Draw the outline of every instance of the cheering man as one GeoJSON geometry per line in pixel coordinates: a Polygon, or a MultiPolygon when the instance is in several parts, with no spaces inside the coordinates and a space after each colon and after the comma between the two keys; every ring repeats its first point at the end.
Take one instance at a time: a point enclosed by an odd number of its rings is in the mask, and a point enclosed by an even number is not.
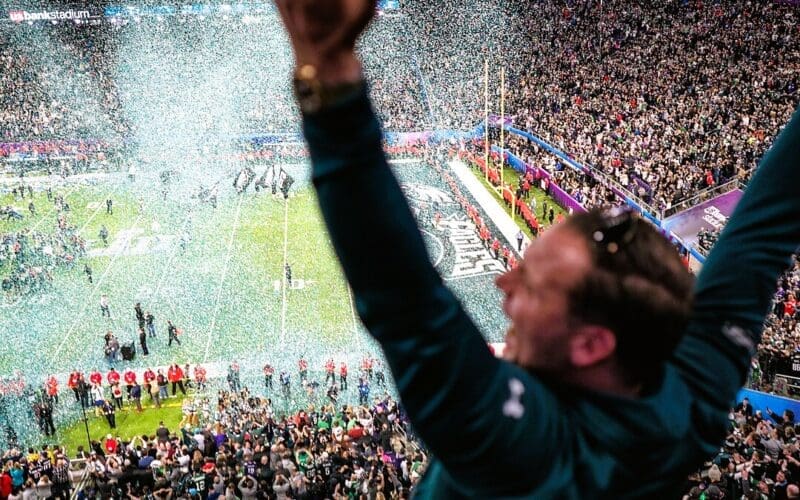
{"type": "Polygon", "coordinates": [[[589,211],[548,230],[528,247],[519,266],[498,279],[511,325],[507,340],[508,360],[494,358],[481,334],[431,264],[411,212],[383,154],[379,124],[372,109],[354,43],[375,13],[375,0],[275,0],[293,45],[296,62],[295,86],[313,166],[312,174],[321,209],[363,322],[383,348],[413,426],[435,457],[415,493],[416,498],[678,498],[688,473],[718,451],[728,426],[727,414],[745,378],[777,280],[800,243],[800,113],[796,113],[763,160],[694,286],[675,249],[650,224],[622,209],[589,211]]]}

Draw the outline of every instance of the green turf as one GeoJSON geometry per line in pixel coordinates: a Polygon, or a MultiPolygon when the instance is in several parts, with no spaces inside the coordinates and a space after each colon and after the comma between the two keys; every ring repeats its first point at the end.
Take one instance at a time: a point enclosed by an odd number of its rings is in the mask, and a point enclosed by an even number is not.
{"type": "MultiPolygon", "coordinates": [[[[216,210],[205,204],[190,210],[177,210],[168,203],[145,202],[141,211],[138,202],[121,189],[117,193],[90,186],[66,194],[72,208],[69,221],[82,229],[88,239],[94,240],[101,224],[108,226],[112,248],[123,230],[138,231],[130,247],[135,247],[139,239],[155,236],[154,220],[164,234],[173,238],[187,228],[194,238],[184,254],[173,241],[166,251],[137,255],[121,254],[86,258],[71,270],[58,269],[52,291],[39,300],[8,304],[1,310],[0,328],[11,333],[10,338],[28,338],[32,349],[45,359],[37,360],[47,371],[66,372],[76,366],[86,369],[106,367],[102,355],[102,336],[109,328],[124,341],[136,340],[133,306],[137,300],[155,315],[158,337],[149,342],[150,357],[139,356],[133,366],[161,365],[174,361],[187,362],[230,361],[238,357],[255,358],[280,345],[298,355],[309,347],[348,350],[358,326],[354,319],[349,292],[319,216],[314,192],[308,186],[299,188],[286,205],[282,198],[266,195],[226,196],[216,210]],[[166,319],[184,330],[181,346],[166,347],[166,319]],[[101,317],[98,304],[101,293],[110,297],[112,320],[101,317]],[[107,195],[116,200],[114,215],[106,215],[104,202],[99,209],[87,207],[89,203],[104,201],[107,195]],[[284,291],[284,259],[292,265],[294,286],[284,291]],[[90,285],[82,271],[84,261],[94,269],[94,283],[90,285]]],[[[45,219],[29,217],[19,223],[0,222],[0,232],[36,227],[45,232],[55,228],[55,214],[42,214],[45,219]]],[[[0,373],[19,367],[21,359],[13,341],[0,345],[0,373]]],[[[90,241],[90,248],[99,248],[100,241],[90,241]]]]}
{"type": "MultiPolygon", "coordinates": [[[[165,201],[157,181],[153,189],[146,183],[110,178],[89,186],[54,188],[54,194],[64,194],[72,209],[68,218],[87,239],[90,254],[71,269],[58,268],[50,291],[17,300],[0,299],[0,331],[5,335],[0,347],[0,377],[20,369],[34,386],[39,384],[48,373],[58,374],[63,389],[69,370],[109,369],[103,355],[103,335],[110,329],[124,342],[138,341],[133,305],[138,302],[155,316],[157,338],[147,340],[151,355],[118,365],[118,369],[162,366],[171,363],[206,363],[223,371],[232,360],[241,364],[243,382],[263,394],[261,367],[268,361],[279,371],[288,370],[296,388],[298,358],[305,355],[312,371],[321,371],[326,358],[348,362],[351,374],[351,396],[355,397],[359,365],[364,356],[380,352],[356,317],[350,292],[320,216],[315,194],[308,180],[308,165],[295,165],[293,174],[297,179],[288,202],[265,192],[236,195],[230,185],[221,187],[217,209],[191,198],[198,181],[185,178],[188,188],[169,193],[165,201]],[[169,318],[182,330],[181,345],[167,346],[166,322],[169,318]],[[101,317],[98,302],[102,293],[109,296],[112,319],[101,317]],[[96,238],[101,224],[108,226],[110,246],[105,249],[96,238]],[[285,287],[284,261],[292,266],[293,286],[285,287]],[[184,231],[192,237],[184,253],[178,239],[184,231]],[[90,284],[82,271],[85,263],[93,268],[94,282],[90,284]],[[105,214],[105,198],[114,199],[114,215],[105,214]]],[[[482,268],[449,281],[459,299],[472,314],[487,340],[499,341],[508,326],[499,308],[485,306],[499,303],[499,293],[492,284],[495,274],[482,268]]],[[[38,214],[17,222],[0,220],[0,234],[29,228],[48,233],[55,230],[57,215],[41,193],[35,198],[38,214]]],[[[439,269],[445,279],[452,278],[457,252],[445,232],[434,229],[427,220],[427,237],[433,249],[442,248],[439,269]]],[[[449,190],[434,170],[421,163],[400,165],[396,172],[403,182],[449,190]]],[[[33,417],[25,417],[29,405],[21,400],[16,408],[15,428],[24,441],[39,435],[33,417]]],[[[305,403],[293,395],[289,399],[276,395],[275,408],[296,408],[305,403]]],[[[453,217],[468,218],[454,200],[441,206],[453,217]]],[[[82,442],[81,425],[67,429],[67,442],[82,442]]],[[[105,419],[92,420],[91,434],[105,435],[105,419]]],[[[56,410],[57,421],[72,421],[75,412],[56,410]]],[[[25,210],[28,203],[5,196],[0,200],[25,210]]]]}
{"type": "MultiPolygon", "coordinates": [[[[147,435],[152,437],[162,420],[170,431],[177,432],[182,416],[181,406],[183,401],[182,396],[164,401],[161,408],[156,408],[149,402],[149,398],[145,397],[146,404],[143,404],[143,412],[137,414],[132,406],[126,405],[123,410],[116,413],[116,429],[111,429],[105,417],[95,415],[93,410],[87,412],[89,436],[92,440],[103,440],[109,433],[126,441],[135,436],[147,435]]],[[[57,441],[65,446],[69,455],[73,455],[79,446],[87,447],[87,438],[86,427],[82,418],[60,430],[56,435],[57,441]]]]}
{"type": "MultiPolygon", "coordinates": [[[[560,214],[567,215],[567,211],[562,207],[550,196],[536,185],[531,187],[530,193],[536,200],[536,216],[540,224],[546,228],[549,224],[543,216],[542,211],[543,203],[546,201],[549,207],[553,207],[556,217],[560,214]]],[[[474,176],[479,179],[485,188],[505,207],[505,202],[501,195],[498,191],[497,187],[489,183],[478,168],[470,168],[474,176]]],[[[519,173],[511,167],[504,166],[503,171],[503,181],[506,185],[510,183],[516,186],[520,177],[519,173]]],[[[513,220],[529,238],[533,238],[533,234],[524,221],[518,214],[515,214],[513,220]]],[[[525,201],[529,203],[530,199],[525,201]]]]}

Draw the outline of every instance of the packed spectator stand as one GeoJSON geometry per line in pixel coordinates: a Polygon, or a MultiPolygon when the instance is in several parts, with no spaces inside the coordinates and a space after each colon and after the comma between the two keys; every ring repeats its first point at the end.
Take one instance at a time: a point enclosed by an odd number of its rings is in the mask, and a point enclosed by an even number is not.
{"type": "MultiPolygon", "coordinates": [[[[149,434],[122,440],[111,427],[108,435],[76,450],[66,450],[58,446],[31,447],[26,451],[11,447],[3,453],[0,477],[0,494],[9,495],[2,489],[10,484],[11,498],[24,498],[35,492],[42,498],[70,498],[74,492],[81,498],[348,498],[365,496],[369,498],[408,498],[410,490],[422,475],[427,459],[396,402],[388,394],[360,397],[358,405],[338,401],[329,395],[325,402],[287,413],[278,411],[270,398],[257,395],[241,383],[233,363],[223,384],[222,379],[206,381],[204,370],[201,378],[188,376],[189,371],[179,373],[174,381],[186,382],[190,393],[182,402],[182,418],[177,428],[168,429],[162,423],[149,434]]],[[[134,377],[134,389],[117,411],[142,412],[138,399],[146,397],[157,402],[159,394],[166,394],[167,381],[153,385],[152,396],[143,396],[134,377]]],[[[51,396],[36,405],[41,412],[57,404],[58,399],[51,396]]],[[[60,404],[77,405],[81,399],[64,393],[60,404]]],[[[373,373],[371,366],[359,382],[359,394],[373,373]]],[[[308,374],[301,391],[310,391],[315,374],[308,374]]],[[[276,389],[272,398],[283,398],[276,389]]]]}

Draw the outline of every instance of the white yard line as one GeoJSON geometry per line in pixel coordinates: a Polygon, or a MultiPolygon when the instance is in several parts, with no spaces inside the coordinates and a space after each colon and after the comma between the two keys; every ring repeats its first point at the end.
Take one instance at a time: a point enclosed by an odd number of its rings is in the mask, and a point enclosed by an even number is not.
{"type": "Polygon", "coordinates": [[[358,322],[357,313],[355,308],[353,294],[352,289],[348,284],[347,288],[353,324],[353,329],[354,333],[358,333],[358,322]]]}
{"type": "Polygon", "coordinates": [[[207,342],[203,359],[204,364],[208,359],[208,357],[218,314],[220,307],[220,300],[226,278],[228,273],[234,239],[238,226],[240,214],[244,196],[240,196],[239,204],[238,203],[233,226],[229,239],[224,267],[222,275],[220,279],[214,304],[214,308],[211,322],[208,329],[207,342]]]}
{"type": "Polygon", "coordinates": [[[284,222],[284,240],[283,265],[281,270],[282,276],[282,312],[280,340],[279,346],[284,344],[286,328],[287,302],[287,287],[288,283],[286,277],[286,267],[288,260],[288,197],[284,203],[285,207],[284,222]]]}
{"type": "Polygon", "coordinates": [[[153,293],[153,298],[157,300],[158,294],[159,291],[169,275],[168,270],[172,269],[172,264],[176,256],[178,255],[182,237],[186,227],[192,216],[193,210],[189,209],[180,229],[180,234],[176,235],[178,236],[177,245],[174,245],[172,253],[166,263],[161,273],[161,277],[159,280],[153,293]]]}
{"type": "Polygon", "coordinates": [[[101,204],[92,214],[90,217],[78,231],[77,233],[78,235],[82,233],[92,220],[93,220],[103,207],[101,204]]]}
{"type": "MultiPolygon", "coordinates": [[[[75,316],[75,319],[60,343],[52,355],[53,359],[57,358],[65,344],[66,344],[79,324],[81,324],[86,310],[93,301],[93,298],[102,285],[105,279],[113,267],[118,257],[126,252],[125,251],[132,242],[129,238],[124,247],[118,252],[113,255],[109,263],[103,273],[97,281],[91,292],[84,301],[84,305],[79,314],[75,316]]],[[[141,212],[128,230],[133,230],[138,224],[142,217],[141,212]]]]}
{"type": "MultiPolygon", "coordinates": [[[[167,272],[172,269],[172,264],[179,252],[181,238],[183,235],[186,227],[191,219],[193,213],[193,209],[189,209],[180,229],[177,244],[173,246],[173,250],[169,258],[165,264],[161,272],[161,277],[157,283],[152,295],[152,300],[159,302],[158,294],[170,273],[167,272]]],[[[177,316],[177,311],[170,297],[164,297],[163,301],[171,309],[173,319],[177,316]]],[[[186,329],[191,333],[193,325],[191,322],[192,315],[190,315],[190,323],[186,329]]]]}

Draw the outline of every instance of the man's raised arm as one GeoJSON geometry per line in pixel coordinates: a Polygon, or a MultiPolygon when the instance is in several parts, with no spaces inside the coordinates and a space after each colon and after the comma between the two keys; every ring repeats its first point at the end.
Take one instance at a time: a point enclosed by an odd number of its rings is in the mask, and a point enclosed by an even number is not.
{"type": "MultiPolygon", "coordinates": [[[[562,434],[556,420],[535,412],[533,408],[558,406],[542,385],[517,368],[493,357],[480,333],[432,266],[412,213],[383,153],[381,131],[361,80],[360,66],[353,52],[353,30],[331,27],[333,38],[347,32],[345,48],[325,58],[310,47],[326,47],[324,28],[319,26],[312,42],[301,28],[314,23],[305,18],[303,4],[321,5],[319,1],[277,1],[293,42],[298,65],[296,89],[303,113],[303,127],[313,163],[313,178],[323,215],[335,249],[355,296],[356,309],[366,326],[384,349],[403,403],[418,433],[454,479],[472,494],[517,490],[522,491],[540,475],[545,478],[551,469],[542,467],[531,470],[531,464],[550,462],[548,442],[556,448],[562,434]],[[499,485],[493,480],[498,462],[508,461],[509,478],[499,485]],[[504,416],[504,403],[513,405],[504,416]]],[[[320,2],[337,12],[331,16],[359,24],[365,16],[358,6],[374,9],[374,2],[363,0],[332,0],[320,2]]]]}
{"type": "Polygon", "coordinates": [[[676,353],[676,364],[683,371],[694,390],[719,410],[726,410],[745,380],[750,360],[760,340],[763,322],[776,289],[779,276],[789,266],[790,258],[800,244],[800,111],[796,111],[764,158],[704,266],[695,288],[695,303],[687,334],[676,353]]]}

